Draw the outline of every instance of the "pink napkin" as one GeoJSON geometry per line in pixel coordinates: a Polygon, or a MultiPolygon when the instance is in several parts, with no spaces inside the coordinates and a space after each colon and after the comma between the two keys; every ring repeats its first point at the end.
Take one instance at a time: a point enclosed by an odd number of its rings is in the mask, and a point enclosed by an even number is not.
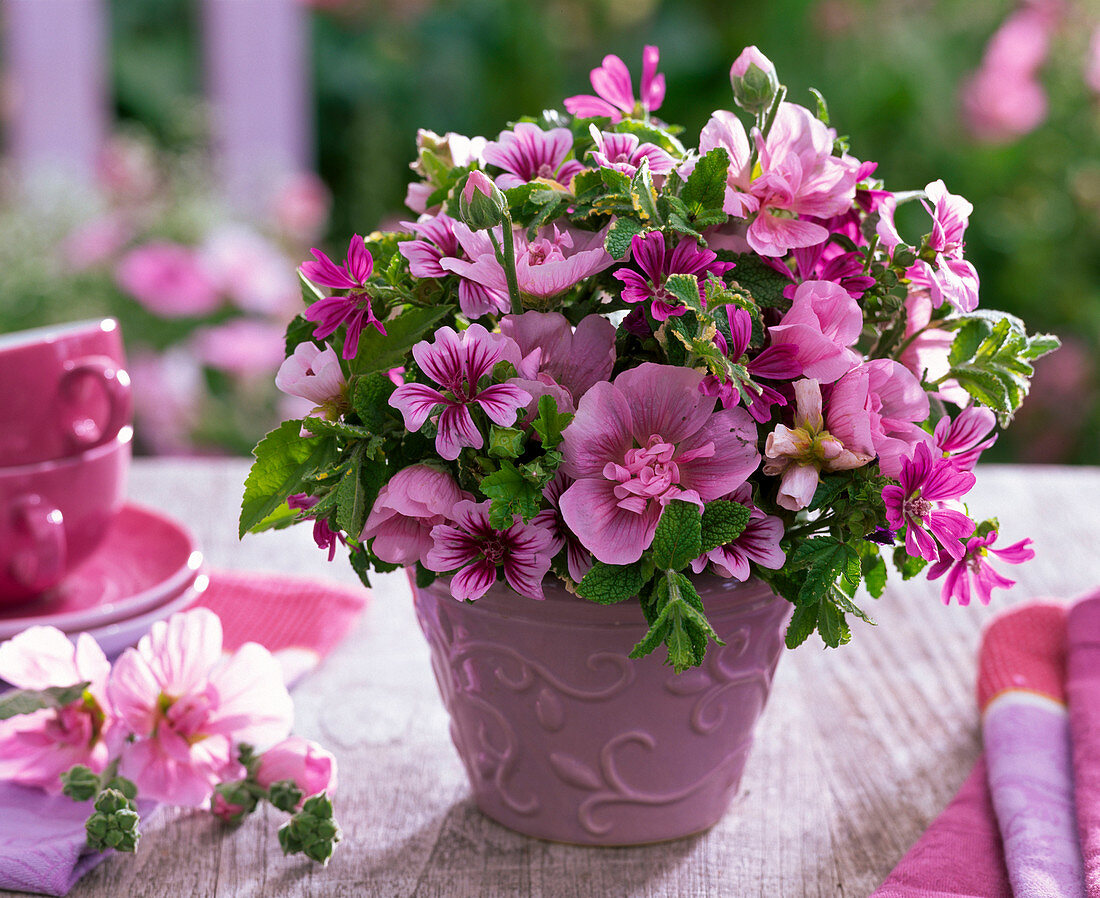
{"type": "Polygon", "coordinates": [[[1100,590],[1068,607],[1062,603],[1032,602],[995,617],[985,631],[980,652],[978,689],[985,752],[955,799],[904,858],[872,898],[906,898],[925,895],[940,898],[1078,898],[1100,898],[1100,590]]]}
{"type": "MultiPolygon", "coordinates": [[[[288,685],[315,667],[348,633],[364,606],[368,592],[312,580],[257,573],[211,572],[210,585],[197,604],[212,608],[222,620],[225,650],[232,651],[249,640],[265,646],[280,660],[288,685]]],[[[105,858],[105,854],[84,854],[84,822],[90,812],[88,803],[79,804],[63,796],[49,796],[43,791],[0,782],[0,888],[51,895],[65,895],[81,877],[105,858]]],[[[143,819],[153,809],[142,809],[143,819]]]]}

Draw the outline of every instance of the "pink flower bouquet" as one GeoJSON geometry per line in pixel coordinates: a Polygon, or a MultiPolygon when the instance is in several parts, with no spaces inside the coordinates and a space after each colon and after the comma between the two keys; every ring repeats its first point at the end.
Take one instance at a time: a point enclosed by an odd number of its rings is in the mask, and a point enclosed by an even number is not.
{"type": "Polygon", "coordinates": [[[354,235],[342,261],[316,250],[300,271],[307,309],[290,324],[279,387],[314,404],[311,415],[285,423],[259,444],[242,505],[241,534],[310,519],[319,544],[332,553],[342,541],[365,582],[369,572],[412,566],[421,585],[446,575],[455,600],[476,601],[499,581],[515,592],[516,602],[542,599],[544,578],[556,577],[581,599],[607,603],[638,597],[650,629],[636,655],[664,643],[677,671],[700,663],[713,632],[690,578],[706,570],[734,580],[760,577],[796,606],[786,642],[795,647],[816,630],[830,647],[848,641],[860,583],[875,597],[884,592],[888,558],[906,578],[926,567],[961,604],[1011,584],[989,561],[1020,563],[1032,555],[1027,541],[994,548],[998,523],[972,521],[962,500],[974,482],[973,465],[1026,397],[1034,360],[1058,346],[1052,337],[1029,335],[1019,319],[979,307],[979,277],[964,255],[970,204],[937,180],[917,192],[891,193],[832,127],[821,96],[808,108],[789,101],[768,58],[751,46],[731,65],[732,100],[740,111],[717,110],[691,146],[657,115],[666,91],[656,48],[647,46],[638,96],[625,63],[611,55],[591,75],[595,95],[565,98],[565,110],[522,119],[492,140],[421,132],[408,203],[417,216],[396,232],[354,235]],[[928,212],[927,234],[906,236],[894,222],[898,206],[912,201],[928,212]]]}

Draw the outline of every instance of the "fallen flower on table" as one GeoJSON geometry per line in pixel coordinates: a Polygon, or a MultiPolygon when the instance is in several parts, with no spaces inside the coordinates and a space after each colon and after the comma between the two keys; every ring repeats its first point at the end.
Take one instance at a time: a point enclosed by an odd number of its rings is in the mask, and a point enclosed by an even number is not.
{"type": "Polygon", "coordinates": [[[341,836],[329,796],[336,783],[336,758],[317,744],[289,734],[293,708],[275,660],[266,648],[249,642],[230,655],[223,655],[221,621],[210,609],[196,608],[157,622],[135,648],[128,649],[110,666],[92,637],[81,633],[75,647],[59,629],[34,627],[0,647],[0,672],[18,688],[0,697],[0,746],[4,746],[2,773],[14,781],[65,794],[79,802],[94,801],[86,826],[90,850],[135,851],[140,837],[138,799],[206,809],[227,822],[238,823],[263,801],[292,815],[278,833],[285,854],[300,852],[326,864],[341,836]]]}

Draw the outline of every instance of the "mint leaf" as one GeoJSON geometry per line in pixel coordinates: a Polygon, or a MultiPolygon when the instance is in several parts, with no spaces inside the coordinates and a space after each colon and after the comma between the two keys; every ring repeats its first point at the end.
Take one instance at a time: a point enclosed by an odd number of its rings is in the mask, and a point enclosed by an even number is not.
{"type": "Polygon", "coordinates": [[[702,554],[720,546],[733,542],[743,532],[749,521],[751,512],[745,505],[728,500],[714,500],[705,506],[702,516],[701,525],[702,554]]]}
{"type": "Polygon", "coordinates": [[[819,607],[817,624],[819,633],[823,641],[828,647],[835,648],[850,641],[851,633],[843,613],[831,602],[822,602],[819,607]]]}
{"type": "Polygon", "coordinates": [[[688,178],[681,193],[680,198],[687,207],[693,218],[698,218],[705,213],[722,212],[722,217],[725,218],[723,207],[729,163],[728,151],[720,147],[716,147],[699,159],[692,173],[688,178]]]}
{"type": "Polygon", "coordinates": [[[489,518],[491,526],[498,530],[505,530],[513,524],[513,516],[518,515],[526,522],[536,515],[540,509],[542,498],[541,490],[534,484],[527,480],[511,461],[502,460],[500,470],[484,477],[480,485],[481,492],[492,501],[489,518]]]}
{"type": "Polygon", "coordinates": [[[253,451],[255,460],[246,480],[239,521],[239,537],[259,525],[282,505],[290,494],[303,491],[304,480],[333,461],[336,455],[335,440],[329,436],[305,439],[300,436],[301,421],[291,420],[283,423],[260,441],[253,451]]]}
{"type": "Polygon", "coordinates": [[[828,599],[838,577],[843,577],[849,585],[858,584],[861,570],[859,556],[855,549],[833,536],[811,538],[800,545],[790,556],[789,565],[794,570],[809,568],[798,594],[798,604],[809,604],[828,599]]]}
{"type": "Polygon", "coordinates": [[[818,623],[819,603],[812,603],[805,605],[796,605],[785,635],[785,645],[790,649],[798,647],[816,630],[818,623]]]}
{"type": "Polygon", "coordinates": [[[384,431],[386,420],[394,415],[388,400],[397,387],[384,372],[376,371],[354,379],[350,391],[353,410],[367,430],[380,435],[384,431]]]}
{"type": "Polygon", "coordinates": [[[303,419],[302,426],[307,433],[317,436],[328,434],[341,437],[348,440],[361,440],[374,439],[372,432],[367,428],[339,421],[332,421],[322,418],[309,416],[303,419]]]}
{"type": "Polygon", "coordinates": [[[571,422],[574,416],[569,413],[562,413],[558,411],[556,400],[551,395],[544,395],[539,398],[538,405],[538,416],[532,421],[531,425],[540,438],[544,449],[554,449],[562,442],[562,432],[571,422]]]}
{"type": "Polygon", "coordinates": [[[967,321],[958,331],[953,341],[949,354],[949,362],[953,365],[961,364],[973,358],[981,344],[992,331],[992,325],[984,319],[976,318],[967,321]]]}
{"type": "Polygon", "coordinates": [[[353,451],[350,465],[343,475],[336,489],[337,498],[336,521],[338,528],[354,539],[358,539],[361,533],[367,517],[385,477],[385,464],[377,462],[363,464],[366,454],[358,445],[353,451]]]}
{"type": "Polygon", "coordinates": [[[887,567],[885,562],[874,543],[864,543],[870,547],[866,552],[861,552],[863,581],[870,595],[877,599],[881,597],[887,584],[887,567]]]}
{"type": "Polygon", "coordinates": [[[352,373],[360,375],[375,371],[385,372],[404,363],[406,354],[415,343],[430,336],[437,322],[452,312],[451,306],[412,307],[406,309],[399,315],[384,322],[388,334],[384,336],[372,326],[367,326],[362,330],[356,356],[350,363],[352,373]]]}
{"type": "Polygon", "coordinates": [[[81,698],[90,683],[85,682],[63,687],[50,687],[40,690],[12,690],[0,695],[0,720],[5,720],[16,716],[30,714],[43,709],[62,708],[81,698]]]}
{"type": "Polygon", "coordinates": [[[648,160],[644,159],[630,182],[630,197],[634,210],[643,221],[659,227],[662,223],[657,207],[657,195],[649,168],[648,160]]]}
{"type": "Polygon", "coordinates": [[[719,252],[719,258],[736,263],[736,267],[732,273],[733,282],[742,292],[746,292],[755,303],[762,308],[776,308],[786,311],[792,302],[783,295],[784,289],[793,283],[792,279],[785,276],[752,253],[735,254],[728,252],[719,252]]]}
{"type": "Polygon", "coordinates": [[[653,559],[658,568],[664,570],[679,570],[702,554],[701,514],[697,506],[691,503],[673,499],[664,509],[657,526],[652,545],[653,559]]]}
{"type": "Polygon", "coordinates": [[[708,640],[712,639],[720,645],[724,644],[719,638],[707,619],[699,596],[690,580],[685,576],[674,571],[669,571],[658,581],[654,599],[654,607],[647,615],[651,625],[649,631],[630,653],[630,657],[639,658],[651,652],[663,641],[668,649],[667,662],[679,673],[688,668],[700,664],[704,658],[708,640]]]}
{"type": "Polygon", "coordinates": [[[664,287],[666,291],[678,300],[680,304],[699,314],[703,313],[697,277],[693,274],[678,273],[667,276],[664,287]]]}
{"type": "Polygon", "coordinates": [[[526,437],[523,431],[517,428],[505,427],[493,424],[490,431],[488,455],[494,458],[515,458],[522,454],[526,441],[526,437]]]}
{"type": "Polygon", "coordinates": [[[628,217],[620,217],[613,222],[606,235],[604,245],[607,252],[616,260],[623,259],[630,248],[634,236],[644,231],[643,227],[636,219],[628,217]]]}
{"type": "Polygon", "coordinates": [[[591,569],[586,573],[576,591],[584,598],[602,604],[613,604],[637,596],[645,582],[645,577],[641,563],[626,565],[610,565],[596,560],[591,569]]]}

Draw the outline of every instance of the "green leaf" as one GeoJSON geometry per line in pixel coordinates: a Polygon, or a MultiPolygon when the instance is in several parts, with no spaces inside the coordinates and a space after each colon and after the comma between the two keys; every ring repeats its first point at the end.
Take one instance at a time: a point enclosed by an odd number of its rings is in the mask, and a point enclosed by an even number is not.
{"type": "Polygon", "coordinates": [[[523,453],[526,440],[524,431],[511,427],[502,427],[493,423],[490,430],[488,456],[495,458],[516,458],[523,453]]]}
{"type": "Polygon", "coordinates": [[[738,254],[723,252],[718,256],[727,261],[733,261],[736,266],[728,275],[743,292],[747,292],[752,300],[762,308],[776,308],[786,311],[792,302],[783,295],[784,289],[792,284],[792,280],[774,269],[752,253],[744,253],[738,254]]]}
{"type": "Polygon", "coordinates": [[[519,471],[528,482],[532,483],[541,491],[555,475],[563,460],[563,454],[557,450],[548,450],[540,456],[519,466],[519,471]]]}
{"type": "Polygon", "coordinates": [[[876,546],[872,543],[867,544],[873,547],[869,553],[862,555],[862,570],[864,583],[869,593],[876,599],[881,597],[887,584],[887,566],[876,546]]]}
{"type": "Polygon", "coordinates": [[[677,299],[683,305],[699,314],[703,313],[700,295],[698,279],[694,274],[676,273],[668,276],[665,281],[664,287],[666,291],[677,299]]]}
{"type": "Polygon", "coordinates": [[[1000,377],[991,372],[967,365],[951,368],[951,374],[963,389],[979,403],[999,412],[1010,412],[1012,407],[1009,389],[1000,377]]]}
{"type": "Polygon", "coordinates": [[[796,605],[785,635],[785,645],[790,649],[795,648],[803,643],[815,630],[818,624],[819,604],[813,603],[806,605],[796,605]]]}
{"type": "Polygon", "coordinates": [[[352,373],[361,375],[374,371],[384,371],[403,364],[407,353],[414,344],[427,337],[437,323],[453,310],[448,306],[422,308],[414,307],[406,309],[398,316],[384,322],[388,334],[384,336],[373,327],[365,327],[361,333],[357,354],[351,362],[352,373]]]}
{"type": "Polygon", "coordinates": [[[664,509],[656,529],[652,544],[653,559],[658,568],[665,570],[680,570],[702,553],[701,514],[697,506],[691,503],[673,499],[664,509]]]}
{"type": "Polygon", "coordinates": [[[992,326],[985,320],[977,318],[968,320],[958,331],[953,341],[949,354],[949,362],[953,365],[958,365],[973,359],[983,341],[988,337],[992,330],[992,326]]]}
{"type": "Polygon", "coordinates": [[[374,438],[374,434],[367,428],[339,421],[331,421],[327,419],[310,416],[302,419],[302,428],[314,436],[330,435],[342,437],[347,440],[370,440],[374,438]]]}
{"type": "Polygon", "coordinates": [[[646,580],[641,563],[626,565],[610,565],[596,560],[591,569],[586,573],[576,591],[584,598],[602,604],[611,604],[623,601],[638,595],[646,580]]]}
{"type": "Polygon", "coordinates": [[[513,524],[513,515],[519,515],[526,523],[540,510],[542,495],[539,487],[527,480],[511,461],[502,460],[500,470],[484,477],[479,487],[482,493],[492,501],[490,512],[490,525],[499,530],[505,530],[513,524]]]}
{"type": "Polygon", "coordinates": [[[830,119],[828,108],[825,98],[816,88],[811,87],[808,91],[815,97],[816,103],[816,118],[825,125],[829,125],[830,119]]]}
{"type": "Polygon", "coordinates": [[[556,448],[562,442],[562,432],[572,421],[573,415],[569,413],[562,413],[558,411],[556,400],[551,395],[544,395],[539,398],[537,416],[532,422],[531,426],[539,436],[543,446],[547,450],[556,448]]]}
{"type": "Polygon", "coordinates": [[[605,237],[604,245],[607,252],[615,259],[622,259],[630,249],[632,240],[634,236],[644,231],[644,227],[635,219],[628,217],[620,217],[615,220],[610,227],[605,237]]]}
{"type": "Polygon", "coordinates": [[[844,577],[850,585],[859,583],[860,574],[860,562],[858,553],[850,545],[830,536],[811,538],[800,545],[791,555],[788,563],[792,569],[808,568],[797,598],[797,604],[811,604],[829,599],[838,577],[844,577]]]}
{"type": "Polygon", "coordinates": [[[644,221],[660,226],[661,222],[657,206],[657,196],[649,169],[648,160],[644,159],[631,180],[630,189],[630,196],[633,207],[640,218],[644,221]]]}
{"type": "Polygon", "coordinates": [[[928,563],[923,557],[908,555],[904,546],[898,546],[895,550],[893,556],[893,561],[895,569],[901,573],[904,580],[909,580],[918,575],[928,563]]]}
{"type": "Polygon", "coordinates": [[[396,386],[384,372],[375,371],[356,378],[352,381],[350,393],[353,410],[367,430],[380,435],[384,431],[387,418],[393,417],[393,410],[389,405],[389,400],[396,386]]]}
{"type": "Polygon", "coordinates": [[[369,509],[367,502],[367,490],[362,478],[363,454],[357,446],[352,457],[352,462],[341,478],[337,488],[337,502],[336,521],[338,528],[349,536],[358,539],[362,531],[369,509]]]}
{"type": "MultiPolygon", "coordinates": [[[[299,271],[298,275],[303,303],[308,306],[320,300],[325,298],[325,294],[299,271]]],[[[315,329],[318,325],[313,321],[311,326],[315,329]]]]}
{"type": "MultiPolygon", "coordinates": [[[[729,157],[727,151],[720,147],[716,147],[699,159],[693,171],[687,180],[681,193],[680,197],[694,219],[702,214],[708,212],[721,211],[723,206],[729,165],[729,157]]],[[[721,217],[726,218],[723,211],[721,217]]]]}
{"type": "Polygon", "coordinates": [[[836,648],[849,642],[851,637],[851,632],[844,615],[836,606],[829,602],[822,602],[819,608],[818,617],[818,631],[824,643],[829,647],[836,648]]]}
{"type": "Polygon", "coordinates": [[[285,334],[285,354],[288,358],[300,344],[308,342],[320,342],[313,340],[313,332],[318,327],[317,323],[306,319],[302,313],[292,319],[287,326],[285,334]]]}
{"type": "Polygon", "coordinates": [[[303,491],[304,480],[333,461],[336,455],[335,441],[330,435],[305,439],[300,436],[301,420],[290,420],[283,423],[259,442],[253,451],[255,460],[246,480],[239,521],[239,537],[243,536],[275,512],[290,494],[303,491]]]}
{"type": "Polygon", "coordinates": [[[747,507],[739,503],[727,500],[713,500],[704,507],[701,522],[702,553],[734,541],[743,532],[749,521],[751,512],[747,507]]]}
{"type": "Polygon", "coordinates": [[[824,507],[832,506],[835,501],[852,482],[850,478],[842,475],[823,476],[820,480],[808,510],[815,511],[824,507]]]}
{"type": "Polygon", "coordinates": [[[86,681],[75,685],[60,687],[50,687],[40,690],[11,690],[0,695],[0,720],[6,720],[16,716],[30,714],[43,709],[61,708],[81,699],[91,682],[86,681]]]}

